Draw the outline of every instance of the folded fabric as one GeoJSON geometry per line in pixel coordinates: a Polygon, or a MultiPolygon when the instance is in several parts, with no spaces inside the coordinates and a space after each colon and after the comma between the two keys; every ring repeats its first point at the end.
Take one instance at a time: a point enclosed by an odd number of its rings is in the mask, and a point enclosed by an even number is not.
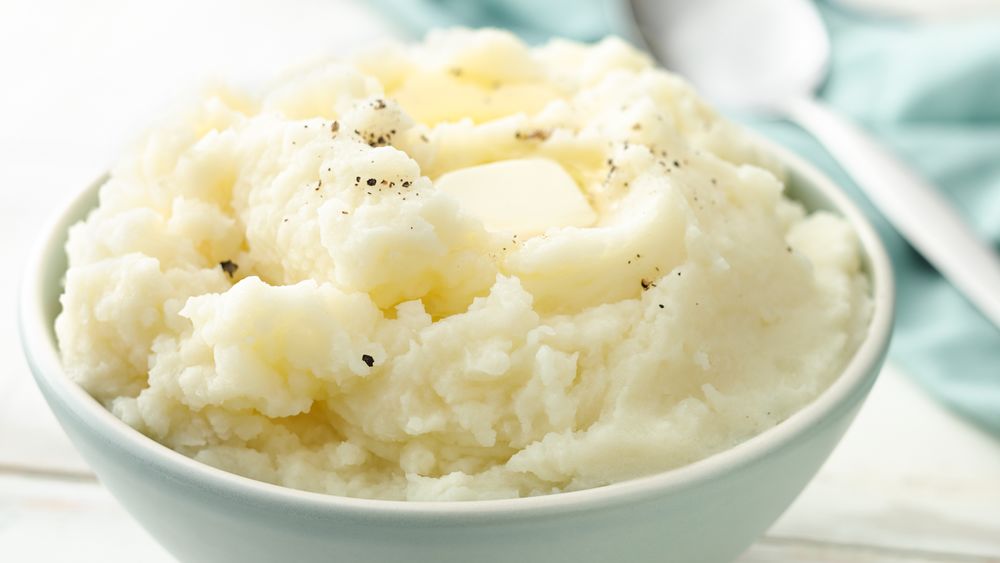
{"type": "MultiPolygon", "coordinates": [[[[942,190],[954,202],[978,233],[1000,251],[1000,20],[933,23],[889,20],[824,4],[820,6],[834,45],[830,73],[819,97],[858,122],[942,190]]],[[[984,318],[884,220],[840,167],[813,138],[790,123],[733,116],[802,155],[824,170],[860,204],[877,228],[890,252],[897,277],[898,298],[896,332],[889,356],[944,403],[988,429],[1000,434],[1000,331],[984,318]]],[[[455,25],[507,27],[532,42],[555,35],[590,41],[613,32],[627,37],[630,32],[622,3],[610,0],[487,0],[476,2],[453,0],[378,0],[374,3],[415,37],[432,27],[455,25]]]]}
{"type": "MultiPolygon", "coordinates": [[[[820,94],[825,101],[856,120],[933,183],[957,206],[975,230],[1000,251],[1000,21],[958,21],[943,23],[919,23],[871,17],[824,5],[822,11],[834,45],[830,76],[820,94]]],[[[791,124],[748,121],[754,127],[813,161],[851,194],[875,224],[892,257],[896,273],[898,297],[896,330],[889,356],[942,402],[996,433],[1000,433],[1000,332],[889,226],[849,178],[814,139],[791,124]]]]}

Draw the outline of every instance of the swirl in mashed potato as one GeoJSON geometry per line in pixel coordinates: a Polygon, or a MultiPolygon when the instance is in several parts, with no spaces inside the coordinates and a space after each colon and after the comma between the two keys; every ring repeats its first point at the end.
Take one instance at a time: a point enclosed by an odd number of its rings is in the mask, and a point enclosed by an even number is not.
{"type": "Polygon", "coordinates": [[[532,50],[505,32],[454,30],[432,33],[423,45],[390,47],[299,70],[259,97],[215,92],[195,110],[152,132],[101,188],[100,206],[71,230],[66,288],[56,326],[66,372],[117,416],[149,437],[202,462],[259,480],[338,495],[407,500],[481,499],[526,496],[593,487],[674,468],[719,452],[780,422],[820,393],[847,363],[865,333],[871,304],[853,233],[845,221],[824,212],[810,214],[784,196],[780,173],[740,130],[707,107],[687,85],[617,39],[589,46],[558,40],[532,50]],[[598,217],[591,227],[554,227],[532,237],[491,229],[433,183],[445,173],[480,164],[539,157],[561,165],[598,217]]]}

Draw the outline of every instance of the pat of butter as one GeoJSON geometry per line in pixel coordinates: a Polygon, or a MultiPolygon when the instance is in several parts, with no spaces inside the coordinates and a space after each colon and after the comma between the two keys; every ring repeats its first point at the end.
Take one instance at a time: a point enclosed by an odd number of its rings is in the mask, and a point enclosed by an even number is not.
{"type": "Polygon", "coordinates": [[[597,217],[572,177],[556,161],[540,158],[529,158],[503,161],[460,169],[442,175],[435,183],[436,188],[456,198],[463,210],[481,221],[487,230],[512,232],[520,235],[531,236],[543,233],[550,227],[587,227],[594,224],[597,217]]]}
{"type": "Polygon", "coordinates": [[[485,88],[472,82],[445,75],[420,74],[409,79],[399,88],[388,93],[416,120],[429,125],[450,121],[458,121],[464,118],[471,118],[474,122],[479,123],[521,112],[532,114],[541,110],[559,94],[553,89],[545,84],[532,83],[518,84],[504,84],[494,88],[485,88]]]}

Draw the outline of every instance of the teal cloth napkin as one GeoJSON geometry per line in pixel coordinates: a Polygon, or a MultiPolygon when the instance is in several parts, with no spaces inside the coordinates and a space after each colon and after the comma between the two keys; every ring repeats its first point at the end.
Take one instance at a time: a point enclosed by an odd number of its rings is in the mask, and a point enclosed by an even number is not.
{"type": "MultiPolygon", "coordinates": [[[[1000,250],[1000,20],[957,21],[933,24],[880,18],[824,4],[820,5],[834,47],[830,74],[819,96],[832,106],[849,115],[941,189],[962,211],[976,231],[1000,250]]],[[[898,304],[894,341],[889,352],[892,359],[942,402],[995,433],[1000,433],[1000,331],[983,317],[885,222],[846,174],[812,137],[788,122],[736,118],[803,155],[827,173],[858,202],[876,226],[891,255],[897,276],[898,304]]],[[[628,29],[622,6],[613,0],[487,0],[476,2],[461,0],[378,0],[374,3],[416,38],[430,28],[453,25],[505,27],[534,42],[556,35],[588,41],[628,29]]]]}

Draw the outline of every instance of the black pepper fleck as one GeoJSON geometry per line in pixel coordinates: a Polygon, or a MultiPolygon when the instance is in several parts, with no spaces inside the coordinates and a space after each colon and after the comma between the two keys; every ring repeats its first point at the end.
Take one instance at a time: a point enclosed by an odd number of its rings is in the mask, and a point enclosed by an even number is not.
{"type": "Polygon", "coordinates": [[[361,358],[364,363],[369,367],[373,367],[374,363],[374,359],[372,356],[367,354],[363,354],[361,358]]]}
{"type": "Polygon", "coordinates": [[[375,186],[377,182],[378,181],[374,178],[369,178],[366,183],[367,183],[368,186],[375,186]]]}
{"type": "Polygon", "coordinates": [[[526,132],[516,131],[515,134],[515,138],[519,140],[535,140],[544,141],[549,138],[551,133],[544,130],[538,129],[533,131],[525,133],[526,132]]]}
{"type": "Polygon", "coordinates": [[[232,279],[239,266],[230,260],[225,260],[227,261],[220,262],[220,266],[223,271],[232,279]]]}

